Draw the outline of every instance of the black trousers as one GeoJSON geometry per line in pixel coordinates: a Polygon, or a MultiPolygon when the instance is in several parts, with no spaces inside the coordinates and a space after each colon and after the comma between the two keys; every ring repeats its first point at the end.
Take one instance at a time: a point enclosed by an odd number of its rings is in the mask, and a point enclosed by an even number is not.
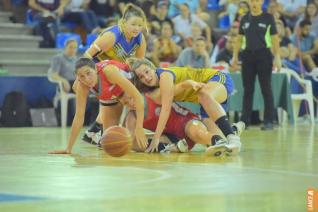
{"type": "Polygon", "coordinates": [[[244,92],[243,101],[242,111],[242,115],[241,120],[245,122],[248,126],[250,123],[250,119],[252,111],[253,101],[253,97],[256,79],[256,76],[258,76],[263,97],[265,106],[264,115],[264,123],[272,123],[273,119],[274,110],[273,95],[271,87],[271,81],[273,62],[273,58],[270,49],[260,49],[262,50],[250,51],[244,50],[242,53],[242,76],[244,92]]]}

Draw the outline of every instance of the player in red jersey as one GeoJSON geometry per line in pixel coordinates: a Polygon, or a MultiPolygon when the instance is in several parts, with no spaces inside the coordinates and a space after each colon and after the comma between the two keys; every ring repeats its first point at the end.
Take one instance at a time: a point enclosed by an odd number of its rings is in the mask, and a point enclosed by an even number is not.
{"type": "MultiPolygon", "coordinates": [[[[209,132],[207,128],[200,119],[200,118],[189,110],[173,102],[171,112],[163,132],[165,135],[169,135],[179,139],[185,139],[186,143],[181,141],[182,143],[173,144],[169,149],[172,150],[177,150],[181,152],[186,152],[189,150],[191,150],[195,143],[199,143],[204,145],[208,145],[207,153],[216,156],[220,156],[227,152],[231,151],[227,144],[227,141],[222,138],[221,133],[216,130],[213,132],[209,132]]],[[[145,94],[144,98],[145,106],[145,118],[143,123],[143,127],[151,131],[155,131],[159,118],[161,107],[162,106],[158,104],[152,99],[154,96],[150,97],[149,95],[145,94]]],[[[130,109],[134,110],[136,107],[133,99],[129,97],[129,95],[125,94],[119,99],[122,104],[127,105],[130,109]]],[[[125,121],[126,126],[130,129],[134,126],[136,122],[136,117],[132,110],[128,114],[125,121]]],[[[133,149],[137,151],[143,151],[146,149],[140,149],[133,142],[133,149]]]]}
{"type": "Polygon", "coordinates": [[[144,104],[143,97],[129,80],[131,77],[128,66],[122,63],[115,61],[103,61],[96,64],[89,58],[80,58],[76,63],[76,71],[77,79],[73,86],[76,93],[76,112],[73,121],[70,135],[68,140],[68,144],[65,150],[61,150],[49,152],[55,154],[69,154],[83,125],[87,100],[90,91],[94,92],[101,104],[101,111],[104,130],[110,126],[118,124],[119,120],[116,120],[116,123],[110,123],[109,120],[113,120],[112,117],[118,117],[121,115],[115,113],[113,109],[118,103],[117,97],[124,92],[133,98],[136,103],[136,124],[134,132],[136,136],[137,143],[140,148],[145,148],[147,144],[143,128],[144,112],[144,104]]]}

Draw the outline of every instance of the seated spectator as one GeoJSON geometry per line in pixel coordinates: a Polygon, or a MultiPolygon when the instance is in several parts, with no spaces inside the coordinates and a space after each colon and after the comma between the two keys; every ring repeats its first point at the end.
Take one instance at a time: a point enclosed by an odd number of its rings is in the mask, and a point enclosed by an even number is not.
{"type": "Polygon", "coordinates": [[[180,10],[181,14],[174,18],[173,20],[176,33],[181,36],[182,40],[184,40],[184,41],[193,36],[192,34],[191,27],[188,27],[195,23],[199,25],[204,32],[207,39],[205,40],[209,43],[213,43],[211,41],[211,31],[209,26],[203,21],[194,14],[190,12],[189,7],[187,3],[185,3],[179,5],[180,10]]]}
{"type": "MultiPolygon", "coordinates": [[[[234,70],[232,66],[231,67],[231,62],[233,55],[233,51],[236,40],[237,34],[233,33],[228,33],[227,36],[227,42],[226,40],[225,48],[220,51],[216,58],[216,63],[221,64],[226,67],[228,67],[228,71],[236,71],[238,70],[234,70]]],[[[239,64],[238,69],[239,70],[241,70],[241,66],[239,64]]]]}
{"type": "Polygon", "coordinates": [[[117,2],[117,7],[118,7],[117,9],[120,17],[122,16],[125,8],[126,4],[130,3],[135,4],[136,2],[136,0],[116,0],[117,2]]]}
{"type": "Polygon", "coordinates": [[[60,0],[62,1],[56,0],[49,1],[43,0],[29,0],[28,4],[29,4],[30,8],[32,9],[34,18],[38,23],[35,27],[35,34],[41,35],[43,39],[44,40],[40,43],[40,47],[48,48],[52,48],[55,47],[55,37],[59,30],[59,19],[63,14],[65,5],[67,4],[67,0],[60,0]]]}
{"type": "Polygon", "coordinates": [[[281,9],[280,10],[281,15],[285,17],[287,22],[287,25],[292,29],[293,29],[296,23],[298,17],[303,13],[304,13],[306,4],[307,4],[307,0],[277,0],[277,1],[280,5],[281,9]]]}
{"type": "Polygon", "coordinates": [[[277,19],[278,20],[275,20],[279,38],[280,44],[280,55],[282,59],[290,61],[293,61],[297,59],[297,48],[293,45],[288,37],[287,35],[286,37],[286,30],[284,26],[284,24],[281,20],[277,19]]]}
{"type": "Polygon", "coordinates": [[[154,46],[153,50],[151,54],[151,58],[155,65],[159,66],[161,62],[173,64],[171,63],[174,63],[177,58],[177,57],[181,50],[181,48],[172,40],[173,30],[172,26],[170,22],[163,22],[161,30],[161,34],[154,42],[154,46]]]}
{"type": "Polygon", "coordinates": [[[238,8],[237,13],[235,18],[235,22],[240,22],[241,18],[250,11],[250,8],[248,2],[244,0],[241,0],[238,5],[238,8]]]}
{"type": "Polygon", "coordinates": [[[150,21],[147,21],[147,29],[144,29],[143,35],[144,35],[147,45],[146,48],[146,56],[147,58],[151,58],[152,52],[153,52],[155,47],[154,46],[155,40],[156,40],[158,36],[154,34],[154,31],[152,25],[150,21]]]}
{"type": "Polygon", "coordinates": [[[180,5],[186,3],[188,5],[190,12],[194,14],[198,10],[199,4],[199,0],[169,0],[168,16],[169,18],[173,18],[180,14],[180,5]]]}
{"type": "Polygon", "coordinates": [[[116,0],[90,0],[89,8],[94,12],[97,18],[99,26],[100,26],[103,28],[105,28],[107,24],[109,18],[113,18],[116,14],[116,0]]]}
{"type": "Polygon", "coordinates": [[[286,32],[287,34],[285,35],[290,36],[292,33],[290,29],[287,25],[287,22],[285,18],[280,12],[282,10],[282,6],[276,1],[278,0],[271,0],[269,3],[267,10],[268,13],[272,14],[275,19],[278,19],[282,21],[285,27],[286,32]]]}
{"type": "Polygon", "coordinates": [[[173,24],[173,23],[171,19],[167,17],[168,9],[168,3],[165,1],[160,1],[157,3],[156,14],[151,20],[150,20],[152,24],[153,29],[155,34],[159,36],[161,33],[161,27],[163,23],[167,21],[171,23],[172,26],[173,24]]]}
{"type": "MultiPolygon", "coordinates": [[[[217,42],[213,50],[210,61],[211,61],[211,65],[212,64],[216,63],[216,58],[220,51],[222,51],[225,47],[227,40],[227,35],[223,36],[217,41],[217,42]]],[[[239,24],[240,23],[236,22],[230,27],[229,34],[232,34],[237,35],[239,30],[239,24]]]]}
{"type": "Polygon", "coordinates": [[[148,20],[152,20],[155,17],[156,13],[156,5],[154,1],[150,0],[142,0],[144,1],[139,1],[139,4],[141,8],[144,12],[146,17],[147,17],[148,20]]]}
{"type": "Polygon", "coordinates": [[[305,9],[305,13],[300,15],[295,27],[295,30],[298,30],[300,21],[304,20],[305,19],[310,20],[312,24],[311,29],[311,34],[315,36],[316,38],[318,35],[318,6],[312,2],[309,2],[305,9]]]}
{"type": "Polygon", "coordinates": [[[199,4],[197,10],[196,9],[196,14],[199,18],[207,23],[208,23],[209,19],[210,21],[210,17],[209,13],[206,8],[207,8],[207,2],[208,4],[207,0],[199,0],[199,4]]]}
{"type": "Polygon", "coordinates": [[[238,12],[240,0],[220,0],[219,5],[225,7],[225,11],[221,12],[219,15],[219,19],[227,15],[229,16],[230,24],[231,26],[235,20],[237,12],[238,12]]]}
{"type": "Polygon", "coordinates": [[[207,51],[206,43],[206,39],[205,38],[201,36],[194,39],[194,43],[193,47],[189,47],[183,50],[180,54],[176,62],[176,66],[189,66],[195,68],[209,68],[211,64],[210,63],[209,55],[207,51]]]}
{"type": "Polygon", "coordinates": [[[317,68],[317,63],[315,63],[315,58],[317,61],[318,49],[318,40],[314,36],[310,34],[311,28],[311,22],[308,20],[304,20],[300,22],[299,27],[299,34],[294,33],[291,38],[292,43],[299,49],[300,49],[300,55],[308,71],[310,72],[316,68],[317,68]]]}
{"type": "Polygon", "coordinates": [[[66,6],[64,15],[62,19],[62,23],[64,21],[69,21],[77,23],[81,25],[85,28],[86,33],[92,33],[97,31],[100,30],[97,18],[95,14],[92,10],[88,9],[88,1],[82,0],[70,0],[70,3],[66,6]]]}
{"type": "Polygon", "coordinates": [[[70,39],[66,41],[64,51],[63,53],[60,53],[53,57],[48,73],[48,77],[54,80],[55,81],[61,81],[65,92],[69,92],[71,91],[71,87],[73,84],[75,80],[75,76],[74,72],[75,68],[76,57],[78,46],[77,40],[73,39],[70,39]]]}

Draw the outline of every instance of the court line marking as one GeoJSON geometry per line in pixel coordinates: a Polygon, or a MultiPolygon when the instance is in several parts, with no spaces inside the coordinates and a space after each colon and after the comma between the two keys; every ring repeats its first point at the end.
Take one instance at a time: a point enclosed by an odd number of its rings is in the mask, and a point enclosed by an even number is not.
{"type": "MultiPolygon", "coordinates": [[[[278,173],[283,174],[287,174],[303,176],[310,177],[318,177],[318,174],[309,173],[305,173],[296,171],[280,170],[272,169],[261,168],[253,167],[239,167],[230,165],[227,165],[226,168],[239,169],[243,169],[254,170],[262,172],[270,172],[278,174],[278,173]]],[[[165,163],[168,165],[172,165],[172,162],[174,165],[179,164],[194,166],[213,166],[224,167],[224,163],[223,165],[218,164],[214,164],[208,163],[210,164],[204,163],[187,163],[183,162],[165,161],[156,161],[152,160],[132,159],[120,159],[123,160],[127,161],[144,162],[150,162],[165,163]]]]}
{"type": "Polygon", "coordinates": [[[132,169],[143,170],[148,172],[159,173],[160,176],[155,178],[150,179],[141,181],[140,182],[132,183],[131,184],[139,185],[140,184],[146,184],[155,182],[165,180],[171,178],[172,175],[166,171],[158,170],[154,170],[145,168],[133,167],[124,167],[127,168],[132,169]]]}

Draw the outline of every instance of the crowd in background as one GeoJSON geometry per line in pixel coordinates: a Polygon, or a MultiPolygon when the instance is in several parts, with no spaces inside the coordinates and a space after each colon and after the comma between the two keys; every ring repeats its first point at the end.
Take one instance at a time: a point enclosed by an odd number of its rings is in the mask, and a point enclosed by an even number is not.
{"type": "MultiPolygon", "coordinates": [[[[10,1],[16,4],[25,4],[35,21],[33,33],[44,37],[41,47],[55,47],[56,33],[63,31],[73,31],[80,32],[84,44],[86,34],[94,33],[98,34],[103,29],[116,24],[121,15],[126,3],[131,2],[141,7],[145,12],[148,22],[148,30],[145,34],[147,41],[147,57],[157,65],[175,65],[182,66],[191,64],[195,67],[208,67],[218,62],[230,63],[233,43],[238,32],[239,20],[250,10],[247,1],[241,0],[219,0],[218,5],[218,19],[213,21],[208,9],[208,0],[137,0],[133,1],[121,0],[30,0],[26,1],[10,1]],[[214,27],[211,23],[217,23],[223,20],[228,20],[228,26],[219,31],[218,24],[214,27]]],[[[316,38],[318,34],[318,0],[309,1],[305,0],[290,1],[276,0],[265,0],[263,8],[275,17],[281,40],[281,56],[285,65],[299,72],[304,71],[310,72],[316,68],[318,63],[318,42],[316,38]]]]}
{"type": "MultiPolygon", "coordinates": [[[[40,47],[48,48],[55,47],[55,40],[58,32],[73,31],[80,33],[84,44],[86,35],[92,33],[98,34],[105,28],[115,25],[121,16],[125,4],[131,2],[141,7],[145,12],[148,23],[148,29],[144,33],[147,43],[147,51],[146,56],[158,66],[192,66],[197,68],[210,67],[217,63],[221,64],[230,71],[235,71],[230,67],[233,49],[238,31],[240,19],[249,11],[249,5],[247,1],[241,0],[221,0],[217,2],[217,10],[218,16],[212,16],[209,8],[210,0],[136,0],[132,1],[122,0],[37,0],[19,1],[10,1],[14,4],[24,5],[34,20],[34,34],[44,37],[40,47]],[[229,23],[225,26],[219,27],[225,19],[229,23]]],[[[280,39],[280,53],[283,65],[296,71],[301,74],[317,72],[318,58],[318,0],[264,0],[263,9],[274,16],[280,39]]],[[[314,96],[318,96],[318,91],[314,89],[314,96]]],[[[8,5],[8,1],[4,0],[3,6],[8,5]]],[[[16,21],[16,17],[12,17],[12,22],[16,21]]]]}

